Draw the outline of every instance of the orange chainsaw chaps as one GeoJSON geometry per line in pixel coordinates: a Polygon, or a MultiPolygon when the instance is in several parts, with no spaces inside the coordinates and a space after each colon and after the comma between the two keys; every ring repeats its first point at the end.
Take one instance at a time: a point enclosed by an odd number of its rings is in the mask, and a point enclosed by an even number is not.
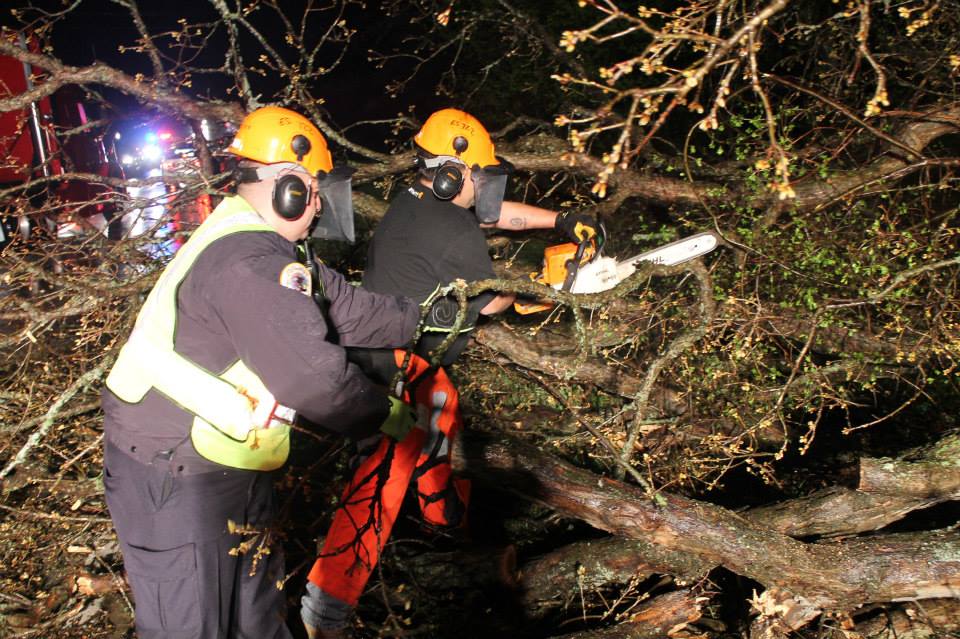
{"type": "MultiPolygon", "coordinates": [[[[448,454],[450,443],[462,426],[457,391],[442,368],[431,369],[426,361],[412,354],[407,370],[404,399],[427,407],[430,413],[430,425],[419,424],[400,443],[383,436],[373,454],[361,463],[343,494],[342,503],[336,512],[321,552],[307,578],[326,593],[352,606],[356,605],[379,558],[379,554],[389,537],[410,484],[416,480],[418,498],[424,520],[435,527],[464,525],[470,490],[469,481],[453,477],[448,454]]],[[[402,366],[405,352],[398,349],[395,353],[397,365],[402,366]]]]}

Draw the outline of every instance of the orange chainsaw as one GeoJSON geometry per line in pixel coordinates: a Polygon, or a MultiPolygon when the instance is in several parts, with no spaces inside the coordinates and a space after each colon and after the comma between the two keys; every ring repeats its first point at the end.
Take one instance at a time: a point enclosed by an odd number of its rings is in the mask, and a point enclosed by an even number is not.
{"type": "MultiPolygon", "coordinates": [[[[602,246],[595,237],[583,240],[579,243],[567,243],[548,247],[545,251],[542,272],[530,274],[531,280],[551,286],[556,289],[578,294],[597,293],[611,289],[634,273],[641,262],[670,266],[683,263],[709,253],[718,246],[718,238],[713,232],[703,232],[667,244],[624,260],[619,260],[601,255],[600,250],[602,246]]],[[[554,304],[544,301],[517,302],[513,306],[519,314],[528,314],[550,309],[554,304]]]]}

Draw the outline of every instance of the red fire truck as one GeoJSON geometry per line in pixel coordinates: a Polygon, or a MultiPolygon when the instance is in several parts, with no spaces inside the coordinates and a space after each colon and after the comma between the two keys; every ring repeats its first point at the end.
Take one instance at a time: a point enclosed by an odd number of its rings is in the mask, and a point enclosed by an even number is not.
{"type": "MultiPolygon", "coordinates": [[[[99,177],[109,177],[111,169],[102,140],[91,127],[84,104],[82,90],[75,86],[64,86],[51,96],[38,99],[24,108],[0,113],[0,199],[0,249],[19,234],[25,240],[36,232],[66,234],[103,228],[112,216],[113,208],[109,187],[96,179],[57,179],[70,174],[86,174],[99,177]]],[[[13,57],[0,56],[0,98],[21,95],[43,82],[43,71],[13,57]]],[[[19,35],[18,44],[25,50],[38,51],[36,40],[19,35]]]]}

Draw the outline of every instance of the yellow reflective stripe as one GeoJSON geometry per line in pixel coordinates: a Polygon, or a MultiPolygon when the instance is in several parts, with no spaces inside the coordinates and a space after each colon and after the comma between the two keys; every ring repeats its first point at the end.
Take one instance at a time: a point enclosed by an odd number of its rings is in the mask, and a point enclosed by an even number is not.
{"type": "Polygon", "coordinates": [[[290,443],[290,427],[286,425],[267,429],[257,429],[249,432],[246,439],[241,444],[225,437],[221,432],[206,422],[196,419],[190,433],[192,443],[199,454],[205,458],[231,467],[257,471],[270,471],[281,467],[289,455],[290,443]]]}
{"type": "MultiPolygon", "coordinates": [[[[424,327],[423,332],[445,333],[452,333],[451,328],[446,328],[430,326],[429,325],[424,327]]],[[[458,334],[463,333],[469,332],[474,330],[475,326],[471,326],[469,327],[463,328],[458,331],[458,334]]]]}

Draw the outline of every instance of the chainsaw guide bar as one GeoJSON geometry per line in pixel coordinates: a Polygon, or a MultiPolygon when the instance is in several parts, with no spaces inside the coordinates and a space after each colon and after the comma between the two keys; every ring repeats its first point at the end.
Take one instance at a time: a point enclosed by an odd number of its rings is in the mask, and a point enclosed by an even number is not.
{"type": "Polygon", "coordinates": [[[649,262],[657,265],[672,266],[695,259],[712,251],[718,246],[718,238],[713,232],[703,232],[670,243],[618,262],[615,258],[601,256],[586,264],[582,264],[569,291],[576,294],[599,293],[613,288],[635,272],[640,263],[649,262]]]}
{"type": "MultiPolygon", "coordinates": [[[[544,272],[531,274],[531,279],[549,285],[558,290],[566,290],[575,294],[588,294],[604,292],[613,288],[635,272],[641,263],[648,262],[658,265],[671,266],[683,263],[710,253],[719,245],[718,236],[711,232],[703,232],[670,243],[620,261],[615,258],[592,254],[589,250],[585,255],[581,246],[579,253],[574,253],[579,246],[571,243],[550,247],[545,251],[544,272]],[[574,262],[577,254],[582,255],[578,265],[574,262]],[[572,284],[570,280],[570,268],[574,269],[572,284]]],[[[524,315],[550,309],[553,304],[544,300],[527,302],[517,301],[514,305],[516,311],[524,315]]]]}

